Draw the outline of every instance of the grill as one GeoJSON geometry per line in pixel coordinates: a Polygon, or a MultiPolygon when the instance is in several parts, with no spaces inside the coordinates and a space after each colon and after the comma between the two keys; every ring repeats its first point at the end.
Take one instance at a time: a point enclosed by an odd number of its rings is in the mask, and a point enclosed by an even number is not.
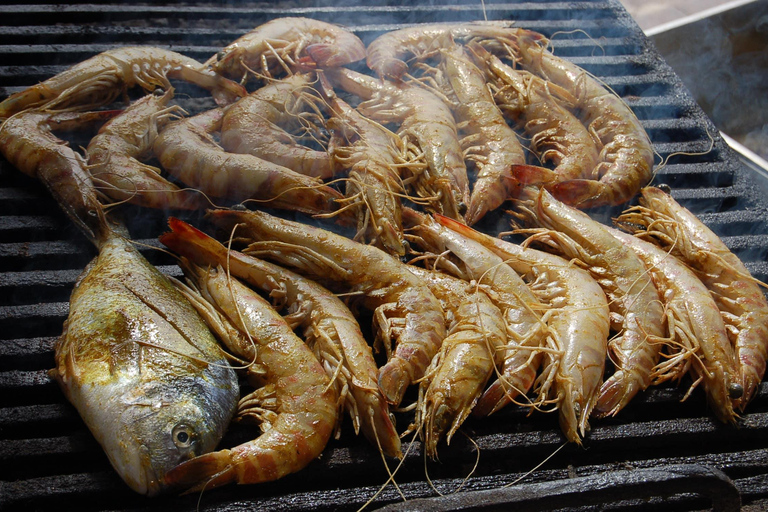
{"type": "MultiPolygon", "coordinates": [[[[535,413],[511,407],[481,421],[469,419],[449,447],[441,446],[439,462],[424,463],[420,442],[413,442],[393,485],[377,493],[388,477],[378,453],[363,438],[356,438],[346,421],[340,440],[331,441],[321,458],[300,473],[270,484],[224,488],[201,495],[147,499],[135,494],[123,484],[73,408],[46,373],[54,364],[52,347],[63,326],[71,286],[95,252],[39,185],[0,159],[0,510],[45,510],[77,507],[81,510],[272,510],[355,510],[373,499],[370,509],[409,510],[567,510],[738,510],[739,502],[758,510],[768,504],[768,383],[764,383],[737,427],[721,425],[709,412],[701,390],[681,403],[685,388],[660,387],[639,395],[617,418],[595,421],[583,447],[564,444],[556,414],[535,413]]],[[[514,19],[520,25],[554,37],[556,51],[604,80],[633,107],[666,165],[658,173],[654,183],[670,185],[674,196],[718,233],[758,279],[768,281],[768,230],[765,198],[759,182],[728,149],[713,126],[632,19],[616,1],[542,2],[484,3],[488,19],[514,19]]],[[[446,0],[437,5],[401,4],[393,0],[286,1],[280,4],[247,2],[165,4],[149,1],[138,4],[0,5],[0,98],[19,91],[101,51],[134,43],[166,47],[202,61],[251,28],[277,16],[300,15],[347,25],[367,43],[383,32],[413,23],[483,19],[480,2],[463,3],[446,0]]],[[[164,227],[164,216],[123,207],[133,239],[148,246],[143,253],[166,273],[180,274],[170,257],[152,249],[164,227]]],[[[222,444],[235,445],[257,434],[254,430],[233,426],[222,444]]],[[[607,223],[616,210],[594,213],[607,223]]],[[[187,220],[199,225],[197,213],[187,220]]],[[[400,430],[408,418],[400,416],[400,430]]]]}

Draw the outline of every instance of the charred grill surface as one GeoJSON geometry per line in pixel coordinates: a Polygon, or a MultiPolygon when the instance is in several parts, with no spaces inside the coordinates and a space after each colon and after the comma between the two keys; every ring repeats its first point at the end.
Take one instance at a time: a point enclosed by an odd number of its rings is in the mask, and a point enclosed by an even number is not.
{"type": "MultiPolygon", "coordinates": [[[[494,490],[522,478],[527,487],[508,500],[521,510],[595,510],[603,500],[602,510],[699,510],[712,507],[731,510],[739,496],[744,506],[768,504],[768,384],[764,382],[736,428],[719,423],[709,411],[701,389],[683,403],[685,381],[681,388],[657,387],[637,397],[616,419],[595,420],[583,447],[568,444],[538,470],[525,474],[564,444],[555,414],[534,413],[511,406],[484,420],[469,419],[449,447],[440,446],[440,462],[426,464],[430,479],[440,493],[494,490]],[[670,484],[643,490],[652,498],[632,491],[632,473],[639,471],[653,482],[669,480],[670,484]],[[605,493],[604,499],[590,501],[607,479],[626,493],[605,493]],[[583,494],[553,488],[552,482],[585,490],[583,494]],[[539,498],[523,501],[536,484],[542,484],[539,498]],[[699,484],[673,485],[689,473],[699,484]]],[[[45,510],[77,507],[81,510],[196,510],[199,495],[147,499],[133,493],[110,467],[108,459],[46,371],[54,366],[53,347],[67,314],[69,294],[76,279],[95,251],[61,213],[43,188],[0,159],[0,510],[45,510]]],[[[756,278],[768,281],[768,204],[756,181],[720,139],[715,128],[618,1],[540,2],[532,3],[485,3],[488,19],[515,19],[518,25],[553,37],[556,51],[604,80],[633,107],[666,165],[659,170],[654,183],[670,185],[677,200],[701,217],[743,260],[756,278]]],[[[251,28],[278,16],[299,15],[347,25],[367,43],[383,32],[408,24],[483,19],[480,2],[411,3],[343,0],[334,2],[224,3],[187,2],[183,8],[158,2],[0,6],[0,99],[43,80],[95,54],[119,46],[146,44],[170,49],[203,61],[251,28]]],[[[356,510],[374,496],[387,477],[378,453],[346,423],[340,441],[331,441],[321,458],[300,473],[267,485],[223,488],[202,495],[201,510],[356,510]]],[[[410,499],[437,495],[425,477],[421,443],[415,440],[396,479],[404,496],[410,499]]],[[[123,207],[132,234],[137,241],[157,248],[156,236],[165,230],[164,215],[123,207]]],[[[166,273],[180,275],[171,257],[147,247],[143,253],[166,273]]],[[[445,509],[479,510],[480,498],[470,493],[464,502],[444,501],[445,509]]],[[[402,501],[392,484],[376,498],[370,509],[402,501]]],[[[231,446],[255,435],[251,429],[234,426],[224,440],[231,446]]],[[[191,87],[181,87],[178,96],[192,101],[205,94],[191,87]]],[[[616,210],[592,212],[607,223],[616,210]]],[[[199,225],[200,213],[186,218],[199,225]]],[[[402,431],[408,418],[400,416],[402,431]]]]}

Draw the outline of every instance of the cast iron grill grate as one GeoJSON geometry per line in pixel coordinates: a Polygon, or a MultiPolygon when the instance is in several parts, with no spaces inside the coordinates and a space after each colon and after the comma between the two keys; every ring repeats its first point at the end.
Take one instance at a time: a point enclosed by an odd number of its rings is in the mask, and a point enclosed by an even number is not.
{"type": "MultiPolygon", "coordinates": [[[[583,447],[567,445],[537,471],[524,474],[563,445],[555,414],[528,414],[512,407],[482,421],[469,419],[450,446],[440,448],[441,462],[426,465],[434,490],[427,482],[420,444],[415,441],[397,478],[400,491],[409,499],[448,493],[497,489],[525,476],[518,498],[536,486],[559,499],[541,498],[514,505],[521,510],[700,510],[732,501],[716,500],[696,486],[680,484],[665,471],[690,470],[695,479],[721,471],[704,485],[733,498],[734,485],[744,504],[768,503],[768,384],[764,384],[737,428],[720,425],[709,412],[701,392],[682,403],[683,389],[659,388],[643,393],[615,419],[596,421],[583,447]],[[552,492],[552,483],[590,485],[586,494],[606,483],[618,489],[637,472],[651,482],[642,493],[611,494],[603,506],[574,494],[552,492]]],[[[46,373],[53,365],[52,347],[66,317],[68,296],[76,278],[95,252],[37,183],[0,161],[0,509],[28,510],[77,507],[81,510],[195,510],[199,496],[142,498],[123,485],[76,413],[46,373]]],[[[616,1],[485,3],[488,19],[515,19],[519,25],[554,36],[556,51],[600,77],[630,104],[648,131],[664,165],[655,182],[669,185],[678,200],[695,212],[739,254],[756,277],[768,281],[768,225],[765,221],[768,204],[754,179],[727,148],[712,125],[631,18],[616,1]]],[[[435,4],[343,0],[336,2],[247,2],[166,4],[161,2],[0,5],[0,97],[7,96],[104,50],[132,44],[158,45],[204,60],[250,28],[281,15],[300,15],[348,25],[367,43],[381,33],[407,24],[482,19],[481,3],[443,2],[435,4]]],[[[202,495],[202,510],[356,510],[374,496],[387,476],[376,450],[353,434],[347,423],[340,440],[331,442],[321,458],[301,473],[272,484],[224,488],[202,495]]],[[[127,207],[126,216],[133,238],[142,243],[157,247],[156,237],[164,230],[164,217],[127,207]]],[[[148,247],[142,252],[166,273],[179,274],[171,258],[148,247]]],[[[402,500],[392,484],[377,497],[371,509],[402,500]]],[[[255,433],[235,426],[224,443],[237,444],[255,433]]],[[[477,510],[469,492],[460,502],[445,500],[441,506],[477,510]]],[[[613,211],[596,212],[607,222],[613,211]]]]}

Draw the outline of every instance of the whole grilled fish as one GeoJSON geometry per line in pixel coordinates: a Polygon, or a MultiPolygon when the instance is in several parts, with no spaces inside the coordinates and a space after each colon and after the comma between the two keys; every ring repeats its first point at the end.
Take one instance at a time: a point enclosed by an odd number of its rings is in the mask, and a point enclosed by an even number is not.
{"type": "Polygon", "coordinates": [[[55,350],[56,366],[52,373],[108,456],[113,466],[128,485],[141,494],[154,495],[162,491],[164,474],[183,461],[213,450],[220,440],[236,408],[239,392],[236,375],[207,327],[185,298],[180,295],[168,279],[142,257],[129,241],[110,229],[104,228],[97,243],[100,252],[80,277],[71,296],[69,316],[55,350]]]}
{"type": "Polygon", "coordinates": [[[139,493],[153,495],[164,489],[164,474],[180,463],[214,449],[234,413],[239,396],[237,377],[203,320],[169,280],[143,258],[118,229],[108,223],[83,158],[51,132],[78,128],[81,124],[104,120],[104,113],[55,113],[30,110],[14,116],[14,123],[3,123],[0,129],[0,152],[23,172],[41,181],[72,220],[100,251],[81,276],[71,296],[69,316],[55,350],[56,368],[51,372],[107,454],[115,469],[129,486],[139,493]]]}

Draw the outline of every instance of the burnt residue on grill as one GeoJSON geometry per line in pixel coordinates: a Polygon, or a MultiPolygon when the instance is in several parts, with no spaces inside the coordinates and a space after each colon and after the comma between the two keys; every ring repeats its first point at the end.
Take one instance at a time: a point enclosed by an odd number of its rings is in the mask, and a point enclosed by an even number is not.
{"type": "MultiPolygon", "coordinates": [[[[439,447],[440,462],[424,462],[420,441],[404,439],[407,455],[395,481],[377,494],[389,476],[378,453],[345,422],[340,440],[331,442],[321,457],[300,473],[270,484],[224,488],[198,495],[145,498],[130,491],[111,468],[107,458],[46,371],[53,366],[53,347],[67,313],[69,291],[94,252],[39,185],[0,159],[0,504],[2,510],[45,510],[75,508],[85,511],[118,510],[356,510],[375,497],[368,510],[410,499],[452,495],[444,500],[417,505],[423,510],[693,510],[710,509],[731,510],[741,502],[756,509],[768,503],[768,386],[765,382],[736,427],[720,424],[710,413],[700,389],[682,403],[686,386],[654,388],[640,395],[615,418],[594,421],[583,447],[565,445],[555,414],[534,413],[512,406],[484,420],[468,419],[449,447],[439,447]],[[650,483],[637,491],[637,479],[650,483]],[[492,492],[520,479],[519,485],[492,492]],[[539,469],[528,472],[551,456],[539,469]]],[[[616,1],[544,2],[484,3],[488,19],[509,19],[553,38],[556,53],[570,59],[601,78],[630,104],[651,136],[661,166],[654,183],[670,185],[676,199],[699,215],[744,260],[757,279],[768,280],[768,202],[709,121],[631,18],[616,1]]],[[[253,27],[278,16],[300,15],[348,25],[367,43],[381,33],[407,24],[483,19],[481,1],[410,2],[338,0],[334,2],[186,2],[183,7],[162,2],[0,6],[0,98],[19,91],[101,51],[120,46],[142,44],[161,46],[203,60],[253,27]]],[[[120,209],[143,253],[166,273],[180,275],[172,257],[153,249],[166,221],[164,215],[129,207],[120,209]]],[[[258,434],[253,428],[233,425],[223,443],[229,447],[258,434]]],[[[607,223],[616,210],[592,212],[607,223]]],[[[200,90],[182,89],[194,101],[200,90]]],[[[198,225],[203,217],[196,213],[188,220],[198,225]]],[[[410,418],[399,414],[400,430],[410,418]]]]}

